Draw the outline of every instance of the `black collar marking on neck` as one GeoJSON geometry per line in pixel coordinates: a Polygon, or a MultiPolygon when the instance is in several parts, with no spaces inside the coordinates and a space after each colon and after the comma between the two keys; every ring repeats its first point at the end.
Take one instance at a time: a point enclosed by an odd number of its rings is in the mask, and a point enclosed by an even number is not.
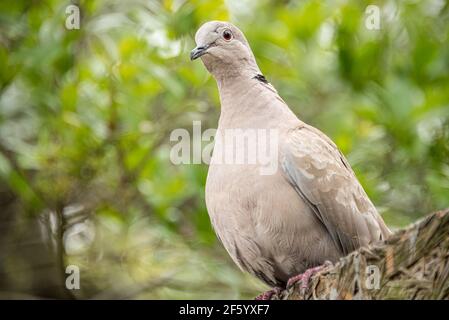
{"type": "Polygon", "coordinates": [[[252,78],[255,79],[256,79],[261,82],[267,84],[269,83],[265,77],[263,77],[265,76],[261,74],[257,74],[257,75],[252,78]]]}

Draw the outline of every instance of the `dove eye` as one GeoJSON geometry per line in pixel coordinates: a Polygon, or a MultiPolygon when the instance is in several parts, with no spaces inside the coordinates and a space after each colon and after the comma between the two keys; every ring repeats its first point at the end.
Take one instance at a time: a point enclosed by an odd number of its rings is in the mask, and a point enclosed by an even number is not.
{"type": "Polygon", "coordinates": [[[223,32],[223,36],[224,40],[229,41],[232,39],[232,33],[231,31],[227,29],[228,30],[224,30],[223,32]]]}

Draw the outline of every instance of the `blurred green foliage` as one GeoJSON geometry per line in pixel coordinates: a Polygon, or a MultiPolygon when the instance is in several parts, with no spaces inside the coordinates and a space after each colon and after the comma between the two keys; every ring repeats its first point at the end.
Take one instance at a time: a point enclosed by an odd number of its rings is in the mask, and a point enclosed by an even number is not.
{"type": "Polygon", "coordinates": [[[68,31],[65,27],[67,1],[44,0],[40,1],[0,1],[0,162],[1,194],[12,193],[18,205],[17,213],[32,216],[50,210],[64,214],[65,262],[81,266],[82,286],[80,297],[162,298],[249,298],[264,288],[259,282],[244,275],[232,264],[225,251],[217,242],[210,226],[204,201],[205,165],[174,166],[169,160],[169,133],[176,128],[192,129],[192,120],[201,120],[203,129],[216,127],[219,114],[219,101],[215,83],[200,62],[189,62],[189,51],[194,47],[193,36],[199,26],[207,20],[231,20],[245,32],[262,71],[298,116],[328,134],[347,156],[367,192],[391,227],[402,227],[429,212],[449,206],[449,4],[444,1],[255,1],[243,0],[215,1],[182,1],[102,0],[73,2],[81,8],[81,29],[68,31]],[[371,3],[381,8],[380,30],[367,30],[365,9],[371,3]],[[83,219],[75,219],[81,211],[83,219]]]}

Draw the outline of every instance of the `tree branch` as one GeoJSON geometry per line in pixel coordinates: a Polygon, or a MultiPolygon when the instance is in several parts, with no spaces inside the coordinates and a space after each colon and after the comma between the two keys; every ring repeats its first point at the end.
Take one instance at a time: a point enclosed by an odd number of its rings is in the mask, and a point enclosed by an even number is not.
{"type": "Polygon", "coordinates": [[[291,288],[273,296],[272,299],[302,300],[325,299],[449,299],[449,208],[432,214],[409,227],[394,234],[383,245],[367,248],[362,248],[341,259],[335,265],[327,267],[311,278],[308,287],[301,289],[301,281],[291,288]]]}

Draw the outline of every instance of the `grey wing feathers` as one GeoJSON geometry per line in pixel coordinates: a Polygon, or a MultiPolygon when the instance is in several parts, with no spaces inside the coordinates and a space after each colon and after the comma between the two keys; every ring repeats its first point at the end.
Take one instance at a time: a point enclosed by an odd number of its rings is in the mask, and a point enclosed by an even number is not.
{"type": "Polygon", "coordinates": [[[305,125],[290,132],[282,165],[285,174],[299,195],[310,207],[318,219],[328,231],[337,247],[341,250],[342,254],[346,254],[360,247],[386,238],[390,232],[358,181],[349,164],[333,142],[326,136],[315,128],[305,125]]]}

